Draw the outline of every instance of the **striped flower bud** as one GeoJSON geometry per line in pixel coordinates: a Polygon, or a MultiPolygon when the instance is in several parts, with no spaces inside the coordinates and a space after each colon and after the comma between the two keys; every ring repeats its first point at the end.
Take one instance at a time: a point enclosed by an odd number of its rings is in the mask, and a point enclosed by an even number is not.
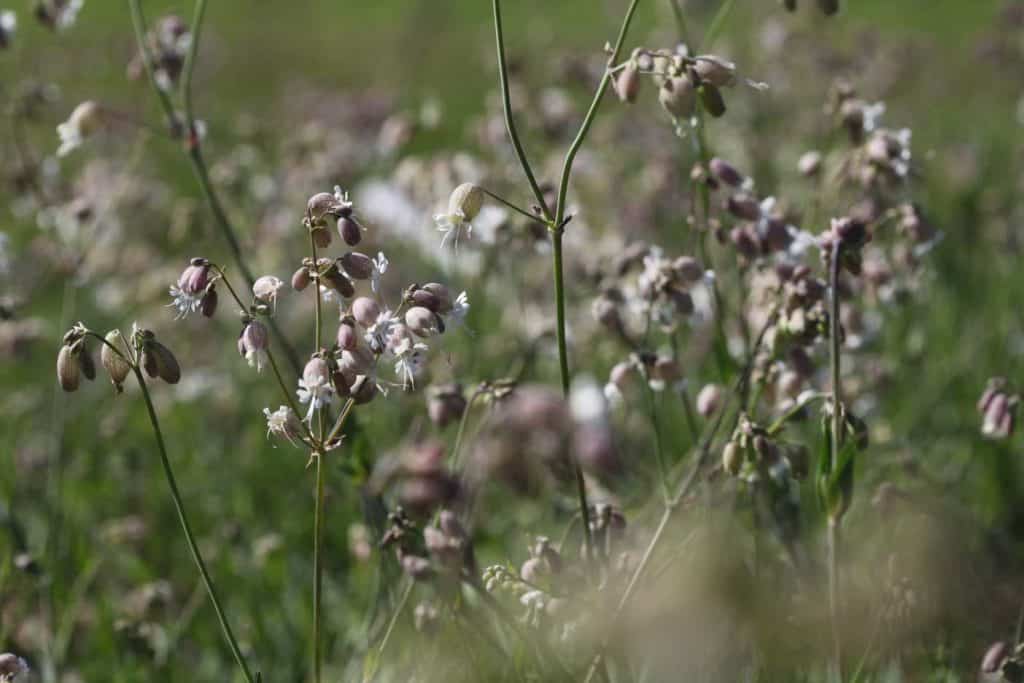
{"type": "Polygon", "coordinates": [[[80,384],[81,368],[78,360],[76,351],[70,345],[63,345],[58,353],[57,364],[57,376],[61,386],[65,392],[73,392],[77,390],[80,384]]]}
{"type": "Polygon", "coordinates": [[[711,84],[717,87],[726,87],[734,85],[736,80],[736,68],[734,63],[713,55],[702,55],[696,57],[696,62],[694,69],[702,82],[711,84]]]}
{"type": "Polygon", "coordinates": [[[347,316],[340,322],[336,338],[338,347],[343,350],[351,350],[355,348],[359,340],[358,334],[355,328],[355,321],[351,316],[347,316]]]}
{"type": "Polygon", "coordinates": [[[723,449],[722,456],[722,464],[723,470],[734,476],[738,474],[742,466],[743,458],[742,450],[738,443],[734,441],[729,441],[723,449]]]}
{"type": "Polygon", "coordinates": [[[707,112],[714,118],[718,118],[724,115],[726,111],[726,105],[719,89],[713,84],[709,82],[704,82],[698,89],[702,105],[707,112]]]}
{"type": "Polygon", "coordinates": [[[659,101],[665,110],[675,118],[686,118],[693,114],[696,101],[696,95],[694,87],[688,77],[682,76],[677,76],[666,80],[662,85],[659,91],[659,101]]]}
{"type": "Polygon", "coordinates": [[[305,265],[296,270],[291,279],[291,284],[294,290],[299,291],[304,291],[309,285],[311,280],[309,270],[305,265]]]}
{"type": "Polygon", "coordinates": [[[123,338],[119,330],[111,330],[105,337],[106,344],[102,345],[101,352],[101,363],[110,376],[112,383],[119,394],[131,368],[129,363],[122,355],[126,350],[123,338]],[[121,354],[117,353],[114,349],[119,350],[121,354]]]}
{"type": "Polygon", "coordinates": [[[256,320],[251,320],[244,328],[240,337],[239,349],[251,367],[256,367],[258,372],[262,370],[264,365],[267,361],[267,350],[269,346],[269,336],[266,326],[256,320]]]}
{"type": "Polygon", "coordinates": [[[452,302],[448,288],[444,285],[439,283],[428,283],[419,288],[433,295],[437,298],[436,309],[430,308],[440,314],[446,314],[452,310],[452,302]]]}
{"type": "Polygon", "coordinates": [[[381,312],[380,308],[376,301],[368,297],[359,297],[353,300],[351,307],[351,313],[355,320],[365,327],[373,326],[376,322],[381,312]]]}
{"type": "Polygon", "coordinates": [[[345,243],[350,246],[355,246],[360,243],[362,236],[362,227],[350,216],[343,216],[337,220],[337,229],[340,236],[345,243]]]}
{"type": "Polygon", "coordinates": [[[148,346],[153,358],[154,367],[156,375],[169,384],[174,384],[178,383],[181,377],[181,372],[180,367],[174,355],[168,348],[157,341],[153,340],[148,343],[148,346]]]}
{"type": "Polygon", "coordinates": [[[614,85],[616,93],[622,102],[631,103],[635,102],[639,91],[640,83],[640,78],[639,69],[635,61],[630,61],[617,75],[614,81],[614,85]]]}
{"type": "Polygon", "coordinates": [[[355,251],[342,255],[339,259],[339,263],[344,270],[351,278],[359,280],[366,280],[371,278],[374,272],[374,264],[373,259],[366,255],[355,251]]]}
{"type": "Polygon", "coordinates": [[[709,162],[709,169],[716,178],[722,182],[734,187],[740,187],[745,182],[745,176],[730,163],[719,157],[714,157],[709,162]]]}
{"type": "Polygon", "coordinates": [[[424,307],[414,306],[409,309],[405,314],[405,319],[406,325],[409,329],[414,334],[420,337],[430,337],[444,332],[444,325],[439,316],[432,311],[424,307]]]}

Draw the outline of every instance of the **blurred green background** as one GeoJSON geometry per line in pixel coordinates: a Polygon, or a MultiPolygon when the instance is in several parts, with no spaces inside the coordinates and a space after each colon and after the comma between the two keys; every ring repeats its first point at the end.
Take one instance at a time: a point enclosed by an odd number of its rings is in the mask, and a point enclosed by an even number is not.
{"type": "MultiPolygon", "coordinates": [[[[98,329],[143,320],[160,329],[171,328],[170,314],[147,299],[127,297],[118,319],[96,305],[90,286],[70,277],[52,260],[47,268],[4,280],[14,317],[40,320],[38,338],[6,354],[0,366],[0,510],[9,532],[0,536],[0,649],[24,653],[49,681],[126,681],[235,680],[230,658],[194,575],[152,449],[152,438],[140,404],[112,395],[102,381],[71,396],[62,396],[53,380],[53,364],[62,331],[79,318],[98,329]],[[125,606],[144,584],[166,578],[172,590],[157,637],[124,623],[125,606]]],[[[898,44],[917,51],[917,76],[885,92],[889,120],[913,125],[915,152],[926,168],[920,198],[946,237],[931,256],[936,274],[925,299],[908,304],[882,340],[899,368],[880,409],[902,449],[928,444],[923,456],[940,471],[974,461],[965,496],[981,518],[1019,530],[1023,520],[1015,446],[978,442],[974,403],[988,375],[1019,373],[1022,341],[1019,258],[1022,131],[1017,108],[1024,82],[1011,61],[982,57],[986,37],[998,29],[1006,3],[989,0],[851,0],[835,20],[825,21],[808,7],[788,16],[769,0],[737,0],[718,44],[731,47],[751,44],[766,17],[788,22],[850,55],[898,44]]],[[[441,126],[415,137],[406,153],[425,155],[478,145],[466,126],[484,112],[496,73],[489,1],[345,2],[222,0],[209,6],[196,76],[196,110],[210,124],[208,154],[214,163],[240,138],[240,113],[258,121],[257,143],[272,166],[284,135],[323,114],[323,108],[304,113],[300,93],[320,92],[325,108],[353,94],[379,91],[394,99],[396,109],[415,111],[428,99],[441,104],[441,126]]],[[[192,399],[171,403],[164,386],[158,405],[187,502],[242,638],[269,681],[302,681],[307,675],[308,588],[312,477],[297,451],[267,442],[260,414],[270,390],[234,357],[233,322],[188,320],[171,333],[187,374],[194,363],[210,374],[192,399]]],[[[33,23],[26,2],[7,4],[19,14],[19,30],[10,48],[0,53],[0,91],[8,102],[21,82],[58,84],[54,102],[22,133],[41,157],[58,146],[54,128],[80,100],[92,98],[123,108],[158,126],[160,110],[146,84],[124,77],[134,46],[126,3],[87,0],[75,27],[57,35],[33,23]]],[[[575,86],[554,65],[555,55],[573,54],[598,64],[602,45],[612,37],[627,3],[617,0],[518,0],[504,8],[507,46],[534,86],[575,86]]],[[[327,647],[337,681],[357,671],[378,586],[375,561],[357,566],[348,551],[350,522],[361,518],[360,493],[339,468],[331,473],[328,530],[327,647]]],[[[211,228],[185,160],[174,145],[151,140],[143,147],[145,174],[164,178],[173,196],[195,199],[196,225],[182,237],[157,218],[168,197],[152,197],[157,209],[125,221],[125,238],[138,234],[167,259],[152,266],[169,273],[198,253],[227,261],[223,244],[211,228]]],[[[400,398],[399,406],[361,417],[364,444],[396,444],[394,435],[422,429],[420,398],[400,398]]],[[[629,45],[673,33],[667,2],[642,0],[629,45]]],[[[12,210],[0,215],[15,261],[41,247],[35,225],[12,210]]],[[[493,356],[465,341],[458,348],[476,359],[469,375],[479,379],[505,372],[493,356]]],[[[250,243],[259,266],[284,277],[292,261],[250,243]]],[[[705,28],[718,3],[684,2],[693,31],[705,28]]],[[[473,325],[485,329],[503,305],[475,299],[473,325]]],[[[150,20],[171,11],[190,17],[188,3],[144,2],[150,20]]],[[[519,538],[500,538],[529,512],[491,528],[494,544],[522,545],[519,538]]],[[[807,99],[822,105],[829,82],[807,84],[807,99]]],[[[229,195],[235,222],[247,238],[250,219],[229,195]]],[[[556,375],[554,365],[543,365],[536,376],[551,381],[556,375]]],[[[71,177],[80,159],[69,159],[61,173],[71,177]]],[[[131,171],[126,144],[117,163],[131,171]]],[[[744,67],[758,79],[757,61],[744,67]]],[[[3,133],[5,155],[14,142],[3,133]]]]}

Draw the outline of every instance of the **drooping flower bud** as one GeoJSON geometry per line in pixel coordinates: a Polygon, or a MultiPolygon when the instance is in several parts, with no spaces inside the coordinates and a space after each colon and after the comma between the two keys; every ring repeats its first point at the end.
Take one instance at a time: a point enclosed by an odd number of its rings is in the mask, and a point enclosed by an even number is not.
{"type": "Polygon", "coordinates": [[[368,297],[359,297],[353,300],[351,307],[351,312],[356,321],[365,327],[369,327],[375,324],[381,312],[380,308],[376,301],[368,297]]]}
{"type": "Polygon", "coordinates": [[[429,418],[437,427],[442,429],[448,425],[462,418],[467,406],[467,402],[460,384],[454,383],[438,386],[430,387],[427,392],[427,405],[429,418]]]}
{"type": "Polygon", "coordinates": [[[445,285],[438,283],[428,283],[419,288],[433,295],[437,299],[436,309],[430,308],[436,312],[443,315],[451,311],[453,306],[449,291],[445,285]]]}
{"type": "Polygon", "coordinates": [[[761,211],[760,204],[754,196],[744,192],[740,192],[732,195],[726,200],[726,208],[731,215],[744,220],[757,221],[761,216],[761,211]]]}
{"type": "Polygon", "coordinates": [[[275,304],[278,292],[284,285],[282,280],[274,276],[267,275],[259,277],[253,284],[252,289],[254,297],[259,301],[268,304],[275,304]]]}
{"type": "Polygon", "coordinates": [[[111,346],[117,349],[123,354],[126,350],[123,338],[119,330],[111,330],[105,337],[106,344],[102,345],[101,352],[101,363],[110,376],[111,381],[118,393],[122,392],[122,386],[130,371],[130,365],[122,355],[114,351],[111,346]]]}
{"type": "Polygon", "coordinates": [[[355,320],[351,317],[347,316],[340,322],[336,339],[339,348],[343,350],[351,350],[355,348],[358,342],[358,334],[355,328],[355,320]]]}
{"type": "Polygon", "coordinates": [[[620,72],[616,77],[614,81],[614,85],[616,93],[622,102],[631,103],[635,102],[639,91],[640,83],[640,78],[639,69],[635,61],[630,61],[620,72]]]}
{"type": "Polygon", "coordinates": [[[178,288],[184,293],[195,296],[204,292],[209,284],[209,276],[210,266],[208,260],[201,258],[192,258],[189,265],[178,278],[178,288]]]}
{"type": "Polygon", "coordinates": [[[414,334],[420,337],[428,337],[445,332],[443,323],[438,315],[425,307],[415,306],[407,310],[405,314],[405,319],[406,325],[409,329],[414,334]]]}
{"type": "Polygon", "coordinates": [[[664,81],[659,91],[659,102],[668,113],[677,118],[686,118],[692,115],[696,102],[696,92],[689,78],[684,76],[676,76],[664,81]]]}
{"type": "Polygon", "coordinates": [[[733,187],[739,187],[744,184],[745,179],[744,175],[730,163],[719,157],[714,157],[708,163],[710,170],[718,180],[733,187]]]}
{"type": "Polygon", "coordinates": [[[256,367],[259,373],[262,369],[267,360],[267,350],[269,346],[269,336],[266,326],[257,320],[251,320],[244,328],[240,337],[240,350],[251,367],[256,367]]]}
{"type": "Polygon", "coordinates": [[[352,216],[343,216],[337,220],[337,227],[339,235],[346,244],[350,246],[355,246],[360,243],[362,236],[362,229],[352,216]]]}
{"type": "Polygon", "coordinates": [[[704,386],[698,394],[696,400],[696,407],[698,412],[702,417],[707,418],[716,413],[721,407],[723,397],[723,393],[721,387],[715,384],[709,384],[704,386]]]}
{"type": "Polygon", "coordinates": [[[63,345],[58,353],[57,364],[57,376],[62,388],[66,392],[73,392],[78,389],[80,382],[81,369],[76,353],[70,345],[63,345]]]}
{"type": "Polygon", "coordinates": [[[202,298],[200,305],[200,312],[204,317],[211,318],[214,316],[219,302],[219,297],[213,285],[211,285],[208,289],[206,294],[202,298]]]}
{"type": "Polygon", "coordinates": [[[26,661],[22,658],[10,653],[0,654],[0,683],[17,683],[23,680],[24,676],[30,672],[29,667],[26,661]]]}
{"type": "Polygon", "coordinates": [[[720,88],[734,85],[736,78],[735,74],[736,68],[734,63],[713,55],[701,55],[696,57],[695,70],[702,83],[708,83],[720,88]]]}
{"type": "Polygon", "coordinates": [[[151,340],[146,344],[152,356],[156,375],[169,384],[175,384],[179,382],[181,377],[181,372],[180,367],[174,355],[166,346],[155,340],[151,340]]]}
{"type": "Polygon", "coordinates": [[[698,89],[702,105],[707,112],[714,118],[718,118],[724,115],[726,111],[726,105],[720,91],[716,86],[709,82],[701,83],[698,89]]]}
{"type": "Polygon", "coordinates": [[[448,211],[450,215],[459,215],[466,221],[471,221],[476,218],[484,202],[485,195],[482,189],[474,183],[463,183],[456,187],[449,198],[448,211]]]}
{"type": "Polygon", "coordinates": [[[292,275],[291,282],[292,287],[297,291],[304,291],[309,285],[311,280],[309,271],[306,266],[302,266],[292,275]]]}
{"type": "Polygon", "coordinates": [[[366,280],[371,278],[374,272],[374,266],[373,259],[366,255],[358,252],[348,252],[339,258],[339,262],[343,269],[351,278],[359,280],[366,280]]]}
{"type": "Polygon", "coordinates": [[[743,458],[742,449],[736,441],[729,441],[723,449],[722,456],[722,466],[725,471],[734,476],[738,474],[742,466],[743,458]]]}
{"type": "Polygon", "coordinates": [[[1009,654],[1010,650],[1005,641],[997,641],[988,648],[982,660],[981,669],[982,673],[991,674],[995,673],[1000,670],[1002,664],[1009,654]]]}

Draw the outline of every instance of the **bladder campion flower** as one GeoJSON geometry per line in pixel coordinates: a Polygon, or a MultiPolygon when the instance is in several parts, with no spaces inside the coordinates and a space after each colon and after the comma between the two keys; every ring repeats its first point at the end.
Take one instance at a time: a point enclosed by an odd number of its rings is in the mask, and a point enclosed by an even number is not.
{"type": "Polygon", "coordinates": [[[447,212],[435,215],[434,219],[438,230],[444,234],[441,243],[442,249],[446,244],[451,237],[456,248],[463,229],[465,229],[467,236],[472,237],[472,223],[482,207],[485,195],[480,187],[472,183],[464,183],[456,187],[450,196],[447,212]]]}

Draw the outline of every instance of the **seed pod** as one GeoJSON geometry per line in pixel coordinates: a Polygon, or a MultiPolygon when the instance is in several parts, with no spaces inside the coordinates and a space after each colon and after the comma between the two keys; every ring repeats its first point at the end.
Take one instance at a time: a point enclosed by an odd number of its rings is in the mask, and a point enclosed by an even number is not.
{"type": "Polygon", "coordinates": [[[368,297],[359,297],[352,301],[351,312],[356,321],[365,327],[369,327],[375,324],[381,312],[379,306],[376,301],[368,297]]]}
{"type": "Polygon", "coordinates": [[[640,77],[639,70],[635,62],[630,61],[615,78],[614,84],[615,90],[621,102],[634,103],[638,94],[640,83],[640,77]]]}
{"type": "Polygon", "coordinates": [[[702,83],[708,83],[720,88],[734,85],[736,80],[736,68],[734,63],[713,55],[702,55],[696,57],[696,62],[694,69],[702,83]]]}
{"type": "Polygon", "coordinates": [[[313,241],[317,248],[321,249],[325,249],[330,246],[332,239],[330,231],[325,228],[320,227],[313,230],[311,234],[313,241]]]}
{"type": "Polygon", "coordinates": [[[311,280],[309,271],[307,267],[302,266],[292,275],[291,282],[292,287],[297,291],[304,291],[309,285],[311,280]]]}
{"type": "Polygon", "coordinates": [[[429,337],[439,333],[443,333],[444,329],[443,323],[435,313],[425,307],[415,306],[409,309],[405,314],[405,318],[406,326],[416,335],[420,337],[429,337]]]}
{"type": "Polygon", "coordinates": [[[659,101],[666,111],[676,118],[686,118],[693,114],[696,101],[696,96],[693,85],[687,76],[678,76],[669,79],[664,82],[659,91],[659,101]]]}
{"type": "Polygon", "coordinates": [[[340,366],[331,374],[332,383],[337,394],[342,397],[346,397],[350,395],[352,386],[357,378],[355,374],[346,368],[340,366]]]}
{"type": "Polygon", "coordinates": [[[111,346],[123,351],[125,347],[122,336],[119,330],[111,330],[105,337],[107,344],[102,345],[101,352],[101,363],[110,376],[112,383],[119,393],[131,369],[129,363],[120,355],[113,350],[111,346]]]}
{"type": "Polygon", "coordinates": [[[726,105],[719,89],[711,83],[703,83],[698,89],[701,101],[704,108],[712,117],[717,118],[721,117],[726,111],[726,105]]]}
{"type": "Polygon", "coordinates": [[[84,343],[80,342],[81,346],[76,355],[83,376],[90,381],[94,380],[96,376],[96,368],[95,363],[89,351],[85,348],[84,343]]]}
{"type": "Polygon", "coordinates": [[[347,274],[353,279],[362,280],[370,279],[374,271],[374,261],[368,256],[358,252],[349,252],[339,257],[339,263],[347,274]]]}
{"type": "Polygon", "coordinates": [[[709,162],[709,169],[719,180],[733,187],[740,187],[745,182],[745,176],[730,163],[718,157],[714,157],[709,162]]]}
{"type": "Polygon", "coordinates": [[[215,313],[219,299],[218,295],[215,289],[212,286],[201,301],[200,308],[201,314],[205,317],[212,318],[215,313]]]}
{"type": "Polygon", "coordinates": [[[444,285],[439,283],[428,283],[419,288],[434,295],[437,300],[437,309],[434,311],[440,314],[446,314],[452,310],[452,304],[448,288],[444,285]]]}
{"type": "Polygon", "coordinates": [[[173,354],[167,347],[156,341],[150,342],[152,352],[155,359],[155,363],[157,375],[166,382],[170,384],[177,384],[181,377],[181,372],[179,364],[173,354]]]}
{"type": "Polygon", "coordinates": [[[725,471],[734,476],[738,475],[741,469],[743,461],[743,455],[742,450],[739,445],[734,441],[729,441],[723,449],[722,456],[722,466],[725,471]]]}
{"type": "Polygon", "coordinates": [[[337,220],[337,227],[339,235],[346,244],[350,246],[357,246],[361,240],[362,235],[362,231],[359,225],[355,220],[348,216],[343,216],[337,220]]]}
{"type": "Polygon", "coordinates": [[[452,215],[459,215],[466,221],[472,221],[477,215],[482,207],[485,196],[483,190],[478,186],[472,183],[464,183],[455,188],[449,198],[448,213],[452,215]]]}
{"type": "Polygon", "coordinates": [[[66,392],[73,392],[78,389],[80,382],[81,367],[71,346],[63,345],[58,353],[57,364],[57,376],[62,388],[66,392]]]}

